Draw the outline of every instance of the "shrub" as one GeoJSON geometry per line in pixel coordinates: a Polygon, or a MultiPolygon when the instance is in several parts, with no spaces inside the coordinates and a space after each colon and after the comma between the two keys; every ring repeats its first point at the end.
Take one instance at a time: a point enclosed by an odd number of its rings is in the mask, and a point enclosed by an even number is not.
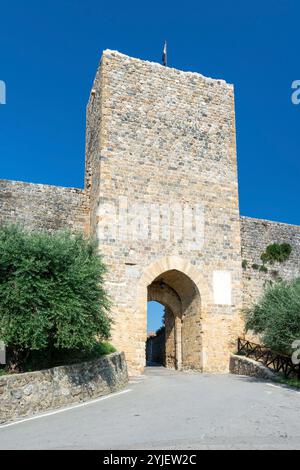
{"type": "MultiPolygon", "coordinates": [[[[80,349],[54,349],[50,358],[48,350],[32,350],[26,353],[26,362],[18,362],[18,371],[27,372],[44,369],[57,366],[74,364],[93,360],[117,351],[110,343],[104,341],[104,342],[95,341],[94,346],[88,350],[80,349]]],[[[16,372],[12,368],[2,367],[0,370],[0,376],[12,372],[16,372]]]]}
{"type": "Polygon", "coordinates": [[[93,351],[96,357],[99,357],[103,355],[110,354],[116,352],[116,348],[108,342],[100,342],[102,343],[97,343],[97,345],[95,345],[95,347],[93,351]]]}
{"type": "Polygon", "coordinates": [[[262,265],[259,267],[259,271],[262,272],[267,273],[268,272],[268,268],[264,265],[262,265]]]}
{"type": "Polygon", "coordinates": [[[289,257],[292,251],[292,247],[287,243],[277,244],[279,243],[274,243],[268,246],[267,246],[266,250],[261,256],[261,260],[265,263],[270,262],[268,263],[272,264],[276,261],[278,262],[282,262],[286,261],[289,257]]]}
{"type": "Polygon", "coordinates": [[[242,268],[245,269],[246,269],[248,265],[248,261],[245,259],[243,259],[242,262],[242,268]]]}
{"type": "Polygon", "coordinates": [[[79,234],[73,235],[67,232],[57,232],[53,234],[42,232],[29,232],[15,226],[5,226],[0,229],[0,337],[6,344],[16,363],[20,362],[30,351],[47,350],[50,356],[54,349],[76,349],[91,350],[95,345],[95,338],[105,339],[109,337],[111,321],[108,314],[109,308],[109,301],[103,286],[103,277],[106,271],[101,257],[98,253],[96,244],[79,234]]]}
{"type": "Polygon", "coordinates": [[[276,351],[286,354],[291,354],[293,351],[291,347],[293,340],[300,340],[300,278],[289,283],[281,281],[273,284],[268,284],[264,293],[259,302],[246,311],[246,330],[252,330],[256,333],[260,334],[265,345],[276,351]]]}

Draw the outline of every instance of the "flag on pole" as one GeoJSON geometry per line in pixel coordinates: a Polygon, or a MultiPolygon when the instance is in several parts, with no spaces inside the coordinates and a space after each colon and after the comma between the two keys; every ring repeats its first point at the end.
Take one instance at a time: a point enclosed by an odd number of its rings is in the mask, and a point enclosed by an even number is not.
{"type": "Polygon", "coordinates": [[[165,66],[167,66],[167,41],[165,41],[163,51],[162,60],[162,64],[165,66]]]}

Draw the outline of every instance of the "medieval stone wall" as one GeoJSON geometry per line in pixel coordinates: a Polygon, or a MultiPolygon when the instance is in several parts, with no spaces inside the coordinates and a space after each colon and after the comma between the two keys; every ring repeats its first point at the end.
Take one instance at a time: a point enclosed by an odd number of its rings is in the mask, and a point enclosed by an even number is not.
{"type": "Polygon", "coordinates": [[[268,369],[265,365],[250,358],[243,356],[236,355],[232,354],[230,357],[230,364],[229,369],[232,374],[242,375],[254,377],[265,380],[279,381],[279,377],[270,369],[268,369]]]}
{"type": "Polygon", "coordinates": [[[175,317],[173,312],[169,307],[165,307],[165,366],[168,368],[175,369],[177,365],[176,360],[176,328],[175,317]]]}
{"type": "Polygon", "coordinates": [[[146,360],[149,365],[159,364],[165,366],[166,364],[165,337],[165,332],[164,331],[148,336],[146,343],[146,360]]]}
{"type": "Polygon", "coordinates": [[[33,184],[16,181],[0,180],[0,223],[8,222],[17,223],[31,229],[40,229],[52,231],[62,229],[69,229],[73,231],[82,231],[87,233],[89,229],[89,199],[85,191],[80,189],[60,187],[40,184],[33,184]]]}
{"type": "Polygon", "coordinates": [[[242,259],[247,261],[247,266],[243,271],[243,303],[245,307],[250,305],[259,299],[263,291],[266,281],[273,281],[279,278],[286,280],[290,280],[296,277],[300,276],[300,227],[287,224],[245,217],[241,217],[242,259]],[[278,244],[287,243],[291,245],[292,251],[289,259],[282,263],[276,262],[272,265],[267,264],[268,273],[265,273],[253,268],[253,265],[261,266],[262,262],[260,258],[262,253],[266,250],[267,246],[274,243],[278,244]]]}
{"type": "Polygon", "coordinates": [[[23,417],[32,415],[75,403],[83,402],[95,398],[120,390],[128,383],[127,365],[123,353],[114,353],[109,355],[87,362],[20,374],[8,374],[0,377],[0,424],[23,417]]]}

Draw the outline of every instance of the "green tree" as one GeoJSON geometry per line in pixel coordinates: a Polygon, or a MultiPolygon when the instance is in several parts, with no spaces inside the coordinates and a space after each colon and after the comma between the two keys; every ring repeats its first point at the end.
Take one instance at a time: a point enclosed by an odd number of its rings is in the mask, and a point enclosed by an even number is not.
{"type": "Polygon", "coordinates": [[[267,285],[266,289],[260,301],[246,311],[246,329],[251,330],[261,335],[264,344],[272,349],[285,354],[291,354],[293,351],[291,346],[294,340],[300,340],[300,280],[299,278],[291,282],[279,282],[267,285]]]}
{"type": "Polygon", "coordinates": [[[91,350],[95,344],[95,338],[108,339],[110,332],[109,301],[103,286],[103,279],[106,269],[95,243],[79,234],[73,235],[67,232],[57,232],[52,234],[44,232],[30,232],[16,226],[5,226],[0,229],[0,337],[14,354],[15,360],[30,350],[47,350],[51,355],[51,351],[59,349],[76,349],[91,350]]]}

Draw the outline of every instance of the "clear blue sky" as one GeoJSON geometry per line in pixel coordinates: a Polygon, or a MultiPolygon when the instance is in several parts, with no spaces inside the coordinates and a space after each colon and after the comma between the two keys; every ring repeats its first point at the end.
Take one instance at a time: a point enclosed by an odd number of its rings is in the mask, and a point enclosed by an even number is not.
{"type": "Polygon", "coordinates": [[[163,325],[163,322],[164,308],[161,304],[155,301],[149,301],[147,305],[147,331],[150,332],[154,332],[163,325]]]}
{"type": "Polygon", "coordinates": [[[7,83],[7,104],[0,107],[0,178],[82,187],[84,170],[85,107],[101,52],[105,48],[116,49],[129,55],[160,62],[164,38],[169,42],[169,65],[184,70],[197,71],[207,76],[222,78],[235,85],[239,174],[240,208],[243,215],[300,224],[299,197],[299,137],[300,107],[291,104],[291,82],[300,78],[299,56],[298,52],[300,7],[300,0],[254,0],[250,2],[223,0],[211,2],[196,0],[183,2],[174,0],[143,2],[139,1],[53,0],[16,0],[12,2],[0,2],[0,79],[7,83]]]}

